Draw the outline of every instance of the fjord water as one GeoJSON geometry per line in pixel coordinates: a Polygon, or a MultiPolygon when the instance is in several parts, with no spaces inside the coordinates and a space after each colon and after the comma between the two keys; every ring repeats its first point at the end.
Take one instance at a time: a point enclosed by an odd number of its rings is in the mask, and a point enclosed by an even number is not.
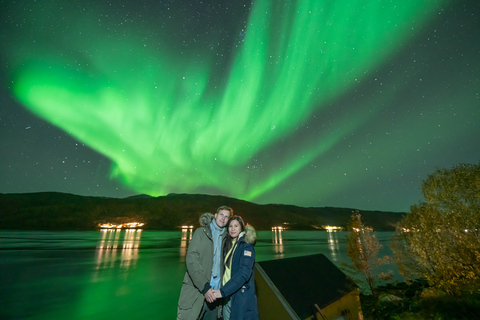
{"type": "MultiPolygon", "coordinates": [[[[144,231],[131,229],[119,231],[114,230],[100,231],[0,231],[0,319],[175,319],[178,299],[185,270],[185,256],[192,232],[187,229],[180,231],[144,231]]],[[[305,231],[259,231],[256,247],[257,261],[262,261],[322,253],[338,266],[349,261],[346,251],[345,232],[305,231]]],[[[388,242],[392,232],[377,232],[377,237],[383,245],[381,255],[390,254],[388,242]]]]}

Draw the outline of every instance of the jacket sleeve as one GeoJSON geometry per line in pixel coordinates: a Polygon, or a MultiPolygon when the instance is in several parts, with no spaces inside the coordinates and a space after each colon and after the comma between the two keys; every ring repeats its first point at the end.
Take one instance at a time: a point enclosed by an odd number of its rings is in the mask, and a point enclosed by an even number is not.
{"type": "MultiPolygon", "coordinates": [[[[230,296],[240,289],[246,283],[247,283],[252,275],[255,259],[255,250],[253,244],[246,244],[237,248],[234,255],[240,255],[239,268],[233,273],[232,271],[232,278],[220,289],[221,291],[222,297],[226,297],[230,296]]],[[[236,259],[231,262],[236,263],[236,259]]],[[[233,265],[232,270],[233,272],[233,265]]]]}
{"type": "Polygon", "coordinates": [[[206,275],[208,274],[204,269],[201,263],[201,259],[202,251],[204,251],[206,245],[204,237],[204,231],[202,228],[198,228],[194,233],[194,234],[188,248],[186,258],[186,263],[187,271],[193,282],[193,284],[201,293],[204,289],[206,284],[210,282],[210,278],[206,275]]]}

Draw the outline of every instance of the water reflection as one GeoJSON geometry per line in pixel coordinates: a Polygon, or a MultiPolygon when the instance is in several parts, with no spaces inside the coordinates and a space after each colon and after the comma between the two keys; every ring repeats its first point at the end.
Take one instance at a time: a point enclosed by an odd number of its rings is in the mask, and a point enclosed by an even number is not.
{"type": "Polygon", "coordinates": [[[335,261],[336,262],[338,261],[338,257],[340,248],[339,243],[338,236],[337,232],[333,230],[334,231],[327,231],[328,239],[328,245],[330,252],[331,259],[335,261]]]}
{"type": "Polygon", "coordinates": [[[141,234],[141,230],[127,229],[125,232],[125,238],[123,244],[122,252],[121,257],[121,267],[128,269],[130,266],[135,266],[138,259],[138,249],[140,244],[141,234]]]}
{"type": "Polygon", "coordinates": [[[185,263],[185,259],[189,242],[192,238],[193,232],[193,226],[182,226],[181,240],[180,245],[180,261],[185,263]]]}
{"type": "Polygon", "coordinates": [[[283,258],[284,251],[283,238],[282,234],[283,230],[283,228],[281,227],[275,227],[273,228],[272,229],[272,241],[274,245],[274,249],[276,254],[279,254],[279,258],[283,258]]]}
{"type": "Polygon", "coordinates": [[[142,229],[127,229],[123,231],[114,229],[101,229],[102,237],[96,251],[96,263],[97,261],[96,269],[114,268],[118,253],[120,253],[120,267],[123,268],[128,269],[135,266],[138,259],[138,253],[141,237],[142,229]]]}

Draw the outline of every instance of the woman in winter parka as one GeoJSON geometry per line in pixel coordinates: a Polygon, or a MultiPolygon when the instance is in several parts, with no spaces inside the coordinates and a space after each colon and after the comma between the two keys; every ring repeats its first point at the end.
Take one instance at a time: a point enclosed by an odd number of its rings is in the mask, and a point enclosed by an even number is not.
{"type": "Polygon", "coordinates": [[[215,291],[216,297],[225,297],[225,303],[223,309],[223,320],[254,320],[259,319],[257,303],[257,298],[255,290],[254,275],[255,251],[254,247],[256,240],[256,232],[254,228],[248,225],[245,228],[242,218],[238,216],[233,216],[228,222],[226,226],[227,235],[224,244],[223,252],[224,260],[224,272],[222,282],[223,285],[221,289],[215,291]]]}

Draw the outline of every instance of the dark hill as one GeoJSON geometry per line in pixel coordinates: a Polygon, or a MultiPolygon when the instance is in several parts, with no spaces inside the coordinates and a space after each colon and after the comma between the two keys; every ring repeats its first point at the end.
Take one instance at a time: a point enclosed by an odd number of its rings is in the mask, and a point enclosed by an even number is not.
{"type": "MultiPolygon", "coordinates": [[[[214,213],[217,207],[221,205],[227,205],[233,208],[235,213],[242,216],[246,222],[250,223],[259,230],[270,230],[272,226],[283,226],[290,229],[305,230],[312,230],[325,225],[333,225],[345,227],[354,209],[349,208],[317,207],[308,208],[289,205],[272,204],[261,205],[229,197],[193,194],[171,194],[167,196],[153,197],[142,195],[120,199],[116,198],[94,197],[80,196],[71,194],[51,192],[40,193],[6,194],[0,194],[0,229],[95,229],[99,223],[121,223],[135,221],[146,222],[145,229],[170,230],[183,225],[189,225],[198,226],[198,217],[205,212],[214,213]]],[[[359,210],[365,224],[377,230],[393,230],[402,217],[404,213],[359,210]]]]}

